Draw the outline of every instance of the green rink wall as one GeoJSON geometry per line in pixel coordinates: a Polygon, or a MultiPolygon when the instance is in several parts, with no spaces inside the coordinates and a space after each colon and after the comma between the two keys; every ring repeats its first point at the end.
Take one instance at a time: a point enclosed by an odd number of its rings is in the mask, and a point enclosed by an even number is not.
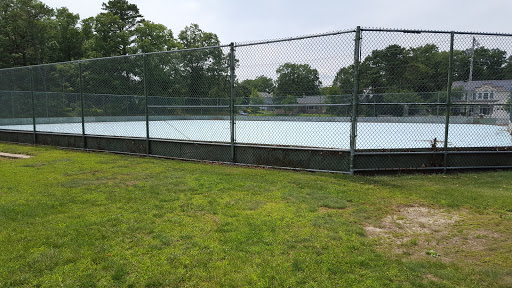
{"type": "MultiPolygon", "coordinates": [[[[45,145],[94,151],[105,151],[117,153],[202,161],[291,169],[347,173],[350,173],[350,150],[345,150],[272,146],[237,144],[232,146],[228,143],[196,142],[161,139],[151,139],[122,137],[32,132],[24,131],[0,130],[0,141],[6,142],[45,145]],[[234,150],[234,162],[231,156],[234,150]]],[[[512,169],[512,147],[504,147],[499,149],[493,148],[477,148],[449,149],[445,151],[425,149],[408,149],[380,151],[374,150],[355,150],[353,173],[397,172],[404,171],[443,171],[477,169],[512,169]]]]}

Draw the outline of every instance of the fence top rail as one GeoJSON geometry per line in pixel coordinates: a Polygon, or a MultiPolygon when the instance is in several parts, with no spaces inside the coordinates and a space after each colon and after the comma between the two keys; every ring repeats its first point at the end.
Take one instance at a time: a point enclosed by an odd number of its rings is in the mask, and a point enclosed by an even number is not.
{"type": "Polygon", "coordinates": [[[446,103],[432,102],[433,103],[425,102],[360,102],[357,104],[362,105],[415,105],[422,106],[441,105],[446,105],[446,103]]]}
{"type": "Polygon", "coordinates": [[[278,39],[260,40],[244,42],[235,43],[235,47],[241,47],[258,45],[267,44],[277,43],[282,42],[286,42],[300,40],[315,38],[322,37],[340,35],[344,34],[355,33],[356,29],[352,29],[350,30],[344,30],[331,32],[323,33],[308,35],[294,37],[282,38],[278,39]]]}
{"type": "Polygon", "coordinates": [[[470,35],[493,36],[503,36],[508,37],[512,36],[512,34],[508,33],[501,33],[479,32],[474,32],[452,31],[434,30],[412,29],[400,29],[378,28],[363,28],[362,26],[361,31],[378,32],[396,32],[401,33],[420,34],[424,33],[437,34],[449,34],[453,33],[456,35],[470,35]]]}

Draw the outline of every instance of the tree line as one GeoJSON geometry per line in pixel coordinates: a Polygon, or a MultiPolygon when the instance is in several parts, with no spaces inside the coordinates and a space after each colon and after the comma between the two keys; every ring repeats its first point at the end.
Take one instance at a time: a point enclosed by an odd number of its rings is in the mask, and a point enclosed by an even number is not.
{"type": "MultiPolygon", "coordinates": [[[[359,94],[363,95],[360,102],[385,103],[428,103],[445,102],[447,95],[448,64],[450,55],[448,51],[442,51],[434,44],[427,44],[419,47],[407,48],[394,44],[380,50],[375,50],[362,61],[359,68],[359,94]]],[[[475,49],[455,50],[452,65],[453,72],[452,81],[468,81],[471,67],[470,61],[473,53],[473,66],[472,81],[512,79],[512,56],[507,56],[507,52],[500,49],[481,46],[475,49]]],[[[353,79],[353,64],[339,70],[331,86],[323,90],[325,95],[344,95],[351,94],[354,86],[353,79]]],[[[372,113],[402,116],[406,107],[400,105],[382,106],[372,113]]],[[[332,103],[347,103],[352,100],[346,97],[327,96],[327,102],[332,103]]],[[[367,111],[376,108],[367,105],[361,107],[362,114],[373,114],[367,111]]],[[[340,114],[340,109],[334,107],[327,110],[331,113],[340,114]]],[[[463,93],[456,93],[455,97],[461,97],[463,93]]]]}
{"type": "Polygon", "coordinates": [[[0,68],[33,65],[69,61],[83,59],[172,50],[176,49],[218,45],[220,43],[216,34],[202,31],[196,23],[186,27],[175,38],[172,30],[163,25],[145,19],[140,13],[137,5],[130,3],[126,0],[110,0],[102,5],[102,12],[95,16],[80,20],[79,14],[72,13],[65,7],[54,9],[37,0],[1,0],[0,5],[0,68]]]}

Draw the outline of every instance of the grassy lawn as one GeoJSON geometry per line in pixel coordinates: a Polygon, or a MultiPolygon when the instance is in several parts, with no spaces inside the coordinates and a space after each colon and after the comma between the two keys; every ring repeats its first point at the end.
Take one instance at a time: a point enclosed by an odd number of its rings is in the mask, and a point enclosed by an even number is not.
{"type": "Polygon", "coordinates": [[[0,152],[21,153],[33,156],[29,159],[0,159],[0,287],[329,287],[512,287],[512,171],[441,175],[419,175],[366,177],[246,168],[101,153],[93,153],[0,143],[0,152]]]}

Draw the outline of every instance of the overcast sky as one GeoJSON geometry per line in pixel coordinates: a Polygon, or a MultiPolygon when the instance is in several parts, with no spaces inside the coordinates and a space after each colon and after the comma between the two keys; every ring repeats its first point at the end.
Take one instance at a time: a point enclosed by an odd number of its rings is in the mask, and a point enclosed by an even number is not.
{"type": "MultiPolygon", "coordinates": [[[[244,0],[128,0],[138,6],[142,15],[148,20],[165,25],[177,35],[183,28],[191,23],[197,23],[204,31],[216,33],[223,44],[246,41],[271,39],[350,29],[357,26],[368,27],[468,31],[512,33],[509,22],[512,9],[511,0],[397,0],[360,0],[356,1],[337,0],[260,0],[256,1],[244,0]]],[[[101,3],[109,0],[41,0],[51,8],[68,7],[71,12],[80,14],[81,19],[96,15],[101,12],[101,3]]]]}

